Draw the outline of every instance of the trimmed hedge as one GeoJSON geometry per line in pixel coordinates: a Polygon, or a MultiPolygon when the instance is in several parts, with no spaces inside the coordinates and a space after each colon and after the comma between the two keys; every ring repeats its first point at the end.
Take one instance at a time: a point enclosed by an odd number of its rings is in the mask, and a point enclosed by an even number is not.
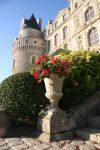
{"type": "Polygon", "coordinates": [[[28,122],[28,123],[32,121],[33,123],[36,122],[37,117],[38,113],[39,112],[45,107],[47,106],[48,102],[46,98],[45,97],[45,90],[43,82],[41,85],[37,84],[37,82],[30,73],[26,72],[28,73],[20,73],[9,77],[2,82],[0,86],[0,103],[5,109],[11,117],[12,121],[16,123],[24,122],[22,123],[28,122]]]}

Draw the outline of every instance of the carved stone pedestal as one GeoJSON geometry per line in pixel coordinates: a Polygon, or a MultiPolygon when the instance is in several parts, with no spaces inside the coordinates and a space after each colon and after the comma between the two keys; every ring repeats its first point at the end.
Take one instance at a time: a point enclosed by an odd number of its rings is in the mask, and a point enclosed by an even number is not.
{"type": "Polygon", "coordinates": [[[39,137],[39,141],[40,140],[44,142],[55,142],[63,140],[67,140],[68,139],[69,140],[72,136],[73,138],[74,132],[72,131],[69,131],[65,132],[53,134],[50,133],[50,134],[42,132],[41,133],[39,137]]]}
{"type": "Polygon", "coordinates": [[[64,140],[69,138],[72,137],[73,133],[71,130],[76,128],[76,122],[74,118],[66,118],[66,116],[65,112],[60,110],[58,111],[54,111],[54,112],[51,110],[50,109],[44,117],[41,117],[38,119],[37,126],[38,129],[43,132],[40,136],[39,139],[41,139],[43,141],[53,141],[64,140]],[[69,132],[66,132],[67,131],[69,132]]]}

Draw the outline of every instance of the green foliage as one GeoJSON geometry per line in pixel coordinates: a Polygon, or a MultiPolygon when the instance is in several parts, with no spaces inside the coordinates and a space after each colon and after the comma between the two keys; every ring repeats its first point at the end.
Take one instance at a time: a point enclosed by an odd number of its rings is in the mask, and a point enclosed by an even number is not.
{"type": "Polygon", "coordinates": [[[62,53],[57,56],[60,57],[62,59],[68,58],[72,60],[73,64],[72,65],[72,77],[70,78],[65,79],[64,84],[63,90],[64,94],[64,95],[61,101],[60,102],[61,107],[66,110],[66,108],[76,105],[82,102],[88,97],[93,94],[96,90],[100,89],[100,53],[99,53],[92,51],[74,51],[76,52],[71,52],[68,54],[64,54],[62,53]],[[75,84],[77,81],[78,85],[76,86],[75,84]]]}
{"type": "Polygon", "coordinates": [[[32,122],[36,122],[37,116],[38,114],[48,103],[47,99],[45,97],[45,90],[43,82],[41,85],[37,84],[37,82],[30,73],[20,73],[9,77],[2,82],[0,86],[0,103],[5,109],[11,117],[12,121],[16,123],[20,123],[21,122],[25,123],[26,122],[28,123],[34,121],[32,122]],[[33,113],[34,111],[34,115],[33,113]]]}
{"type": "MultiPolygon", "coordinates": [[[[53,54],[52,52],[51,56],[55,56],[61,54],[59,53],[69,54],[69,50],[67,50],[67,48],[63,49],[57,49],[53,54]]],[[[67,45],[64,46],[65,48],[66,46],[67,45]]]]}

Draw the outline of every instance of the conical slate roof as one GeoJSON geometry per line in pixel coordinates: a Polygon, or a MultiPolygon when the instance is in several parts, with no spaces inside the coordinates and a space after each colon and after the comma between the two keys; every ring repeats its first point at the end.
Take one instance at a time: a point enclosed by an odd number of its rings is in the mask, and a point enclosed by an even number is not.
{"type": "Polygon", "coordinates": [[[38,30],[42,30],[39,28],[39,24],[38,26],[36,19],[34,15],[32,15],[29,20],[25,18],[23,26],[24,29],[28,28],[32,28],[38,30]]]}

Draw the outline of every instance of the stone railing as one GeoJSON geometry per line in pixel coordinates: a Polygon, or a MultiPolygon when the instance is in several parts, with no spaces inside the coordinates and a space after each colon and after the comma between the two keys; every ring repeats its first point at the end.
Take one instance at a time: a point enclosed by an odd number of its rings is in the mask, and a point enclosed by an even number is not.
{"type": "Polygon", "coordinates": [[[97,92],[91,97],[83,103],[78,106],[72,108],[68,110],[67,114],[67,118],[73,118],[74,120],[75,122],[76,120],[76,127],[74,128],[78,128],[84,126],[85,126],[86,119],[87,117],[92,115],[96,113],[97,113],[98,106],[100,105],[100,91],[97,92]]]}

